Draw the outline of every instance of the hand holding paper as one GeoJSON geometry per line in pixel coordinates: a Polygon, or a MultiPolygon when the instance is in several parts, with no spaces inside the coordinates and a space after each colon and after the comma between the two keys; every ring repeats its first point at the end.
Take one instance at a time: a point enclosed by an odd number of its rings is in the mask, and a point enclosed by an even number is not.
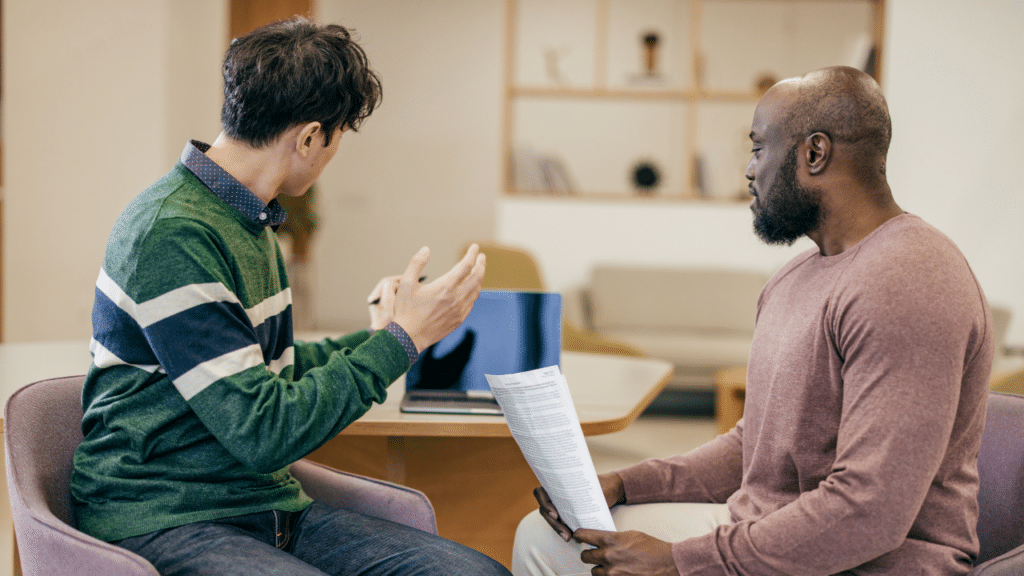
{"type": "MultiPolygon", "coordinates": [[[[566,542],[573,538],[573,530],[562,521],[556,507],[543,487],[537,487],[533,492],[539,506],[539,512],[544,519],[566,542]]],[[[625,502],[623,480],[614,471],[597,476],[600,485],[607,505],[609,509],[616,505],[625,502]]]]}
{"type": "Polygon", "coordinates": [[[597,477],[567,385],[557,365],[532,371],[506,375],[486,375],[487,380],[505,416],[513,436],[565,525],[572,531],[582,528],[611,531],[615,529],[601,485],[597,477]]]}

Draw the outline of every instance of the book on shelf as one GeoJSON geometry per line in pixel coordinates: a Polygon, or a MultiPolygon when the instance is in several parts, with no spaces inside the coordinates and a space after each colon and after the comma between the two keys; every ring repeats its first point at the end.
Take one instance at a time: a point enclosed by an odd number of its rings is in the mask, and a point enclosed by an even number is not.
{"type": "Polygon", "coordinates": [[[575,193],[576,187],[563,160],[554,154],[541,154],[524,148],[518,150],[514,153],[513,162],[514,188],[519,191],[534,193],[543,193],[555,195],[569,195],[575,193]]]}

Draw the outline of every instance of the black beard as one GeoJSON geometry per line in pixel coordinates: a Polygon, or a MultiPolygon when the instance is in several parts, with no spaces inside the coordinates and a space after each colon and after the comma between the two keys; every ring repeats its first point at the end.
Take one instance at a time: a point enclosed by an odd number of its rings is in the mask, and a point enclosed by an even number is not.
{"type": "Polygon", "coordinates": [[[767,244],[778,245],[792,245],[796,240],[817,228],[821,219],[821,208],[818,190],[801,186],[796,179],[796,160],[797,148],[795,144],[781,166],[774,181],[765,193],[759,193],[755,201],[754,220],[753,224],[755,233],[767,244]]]}

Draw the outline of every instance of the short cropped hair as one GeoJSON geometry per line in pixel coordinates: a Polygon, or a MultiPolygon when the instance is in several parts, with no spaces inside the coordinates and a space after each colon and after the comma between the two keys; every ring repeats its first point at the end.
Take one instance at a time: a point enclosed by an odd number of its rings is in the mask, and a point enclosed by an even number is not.
{"type": "Polygon", "coordinates": [[[886,102],[879,86],[869,75],[850,67],[833,67],[810,73],[797,83],[797,97],[789,112],[787,123],[794,138],[801,138],[817,132],[826,133],[832,140],[850,143],[867,152],[873,153],[884,159],[887,154],[892,134],[891,120],[886,102]]]}
{"type": "Polygon", "coordinates": [[[339,25],[317,25],[304,18],[298,17],[264,26],[232,41],[223,62],[224,100],[221,116],[222,126],[227,135],[257,148],[268,145],[292,126],[317,121],[321,123],[325,136],[325,146],[338,126],[355,131],[380,102],[382,95],[381,79],[369,66],[365,51],[353,41],[351,31],[339,25]]]}

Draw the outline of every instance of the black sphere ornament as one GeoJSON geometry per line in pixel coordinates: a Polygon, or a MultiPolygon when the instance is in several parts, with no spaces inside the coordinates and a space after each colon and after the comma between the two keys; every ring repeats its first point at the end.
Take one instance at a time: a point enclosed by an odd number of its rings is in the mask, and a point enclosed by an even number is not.
{"type": "Polygon", "coordinates": [[[652,194],[660,182],[660,171],[653,163],[647,162],[640,162],[634,167],[632,179],[635,186],[640,194],[652,194]]]}

